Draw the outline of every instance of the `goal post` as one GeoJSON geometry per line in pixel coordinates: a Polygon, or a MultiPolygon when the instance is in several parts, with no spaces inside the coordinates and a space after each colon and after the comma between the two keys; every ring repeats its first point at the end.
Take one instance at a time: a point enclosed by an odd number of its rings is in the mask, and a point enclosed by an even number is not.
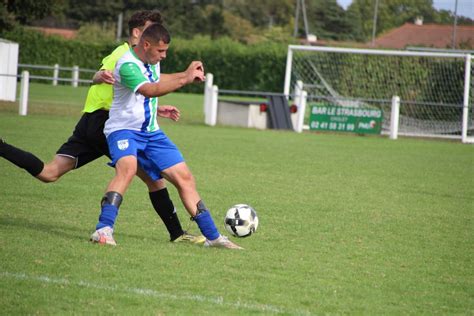
{"type": "Polygon", "coordinates": [[[398,127],[399,135],[449,138],[460,139],[464,142],[474,142],[473,89],[473,56],[469,54],[363,49],[290,45],[288,51],[283,94],[292,94],[297,81],[302,81],[304,90],[308,92],[308,106],[320,103],[328,103],[339,106],[377,108],[382,110],[384,119],[382,133],[389,134],[391,122],[391,106],[393,97],[397,95],[400,99],[399,123],[398,127]]]}
{"type": "Polygon", "coordinates": [[[474,126],[473,122],[474,118],[474,106],[471,104],[469,104],[470,100],[473,102],[474,96],[474,83],[472,79],[473,75],[473,66],[472,62],[473,56],[469,54],[466,58],[465,71],[465,79],[463,105],[462,128],[462,143],[474,143],[474,126]]]}

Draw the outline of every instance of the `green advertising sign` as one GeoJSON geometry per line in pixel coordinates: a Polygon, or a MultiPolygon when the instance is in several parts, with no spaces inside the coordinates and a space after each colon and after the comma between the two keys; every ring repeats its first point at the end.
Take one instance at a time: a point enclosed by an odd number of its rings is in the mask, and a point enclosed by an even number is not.
{"type": "Polygon", "coordinates": [[[344,107],[328,105],[315,105],[311,107],[310,124],[310,130],[337,131],[358,133],[365,134],[381,134],[382,120],[383,120],[382,110],[376,109],[369,109],[348,107],[344,107]]]}

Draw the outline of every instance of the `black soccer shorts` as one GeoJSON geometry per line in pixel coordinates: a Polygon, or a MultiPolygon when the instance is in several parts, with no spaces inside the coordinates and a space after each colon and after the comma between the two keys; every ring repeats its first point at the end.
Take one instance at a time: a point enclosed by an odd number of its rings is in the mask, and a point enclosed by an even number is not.
{"type": "Polygon", "coordinates": [[[71,157],[76,159],[76,169],[81,167],[94,160],[103,156],[104,155],[110,158],[110,154],[105,136],[103,133],[104,125],[109,116],[109,112],[105,110],[98,110],[91,113],[84,113],[80,120],[76,125],[73,133],[66,142],[58,150],[55,154],[64,156],[71,157]]]}

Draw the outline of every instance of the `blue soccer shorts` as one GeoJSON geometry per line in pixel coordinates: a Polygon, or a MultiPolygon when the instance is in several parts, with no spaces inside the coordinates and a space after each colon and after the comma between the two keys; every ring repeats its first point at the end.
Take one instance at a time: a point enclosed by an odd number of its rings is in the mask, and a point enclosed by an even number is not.
{"type": "Polygon", "coordinates": [[[160,130],[152,133],[147,133],[130,130],[119,130],[110,134],[107,138],[112,161],[109,165],[113,166],[123,157],[132,155],[136,157],[139,165],[150,177],[154,181],[162,178],[161,172],[166,169],[184,161],[183,157],[176,145],[167,137],[165,133],[160,130]]]}

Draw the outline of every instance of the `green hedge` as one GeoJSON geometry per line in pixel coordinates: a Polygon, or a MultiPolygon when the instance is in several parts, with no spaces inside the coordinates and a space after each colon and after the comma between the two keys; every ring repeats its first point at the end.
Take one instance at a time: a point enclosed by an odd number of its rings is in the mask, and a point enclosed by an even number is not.
{"type": "Polygon", "coordinates": [[[75,64],[83,68],[97,69],[100,64],[101,59],[113,49],[113,45],[99,44],[88,44],[77,41],[67,40],[54,36],[44,36],[39,32],[22,28],[17,28],[10,32],[1,32],[0,37],[19,43],[19,63],[39,65],[53,65],[57,63],[65,67],[71,67],[75,64]]]}
{"type": "Polygon", "coordinates": [[[177,40],[172,41],[167,59],[162,63],[163,73],[184,70],[191,60],[203,60],[205,71],[214,74],[214,82],[222,89],[270,91],[278,92],[283,90],[283,86],[286,60],[286,46],[268,43],[248,46],[234,42],[228,39],[221,39],[214,41],[209,40],[205,38],[198,38],[191,41],[177,40]]]}
{"type": "MultiPolygon", "coordinates": [[[[1,32],[0,37],[15,42],[19,44],[19,64],[44,65],[51,65],[58,64],[62,67],[70,67],[77,65],[81,68],[98,69],[100,65],[102,58],[111,52],[114,48],[115,44],[93,44],[76,41],[68,40],[55,36],[45,36],[40,32],[19,27],[9,32],[1,32]]],[[[52,70],[48,70],[28,69],[32,75],[52,76],[52,70]]],[[[59,77],[71,78],[71,71],[61,71],[59,77]]],[[[80,73],[81,79],[91,79],[93,74],[91,73],[80,73]]]]}
{"type": "MultiPolygon", "coordinates": [[[[184,71],[192,60],[202,60],[206,71],[214,74],[214,82],[223,89],[271,91],[283,91],[283,86],[286,57],[286,45],[268,43],[248,46],[226,39],[213,41],[208,38],[203,37],[190,40],[172,39],[167,59],[162,62],[162,71],[166,73],[184,71]]],[[[38,65],[51,65],[58,64],[65,67],[71,67],[77,65],[82,68],[98,69],[102,58],[109,54],[117,45],[117,43],[95,44],[63,39],[55,36],[45,36],[38,32],[22,28],[18,28],[12,31],[0,33],[0,37],[19,43],[20,47],[19,63],[38,65]]],[[[193,92],[202,91],[203,85],[193,85],[184,90],[193,92]]],[[[31,73],[43,75],[51,75],[51,71],[37,70],[31,73]]],[[[83,73],[80,78],[91,78],[92,74],[83,73]]],[[[59,76],[69,77],[69,75],[63,74],[59,76]]]]}

